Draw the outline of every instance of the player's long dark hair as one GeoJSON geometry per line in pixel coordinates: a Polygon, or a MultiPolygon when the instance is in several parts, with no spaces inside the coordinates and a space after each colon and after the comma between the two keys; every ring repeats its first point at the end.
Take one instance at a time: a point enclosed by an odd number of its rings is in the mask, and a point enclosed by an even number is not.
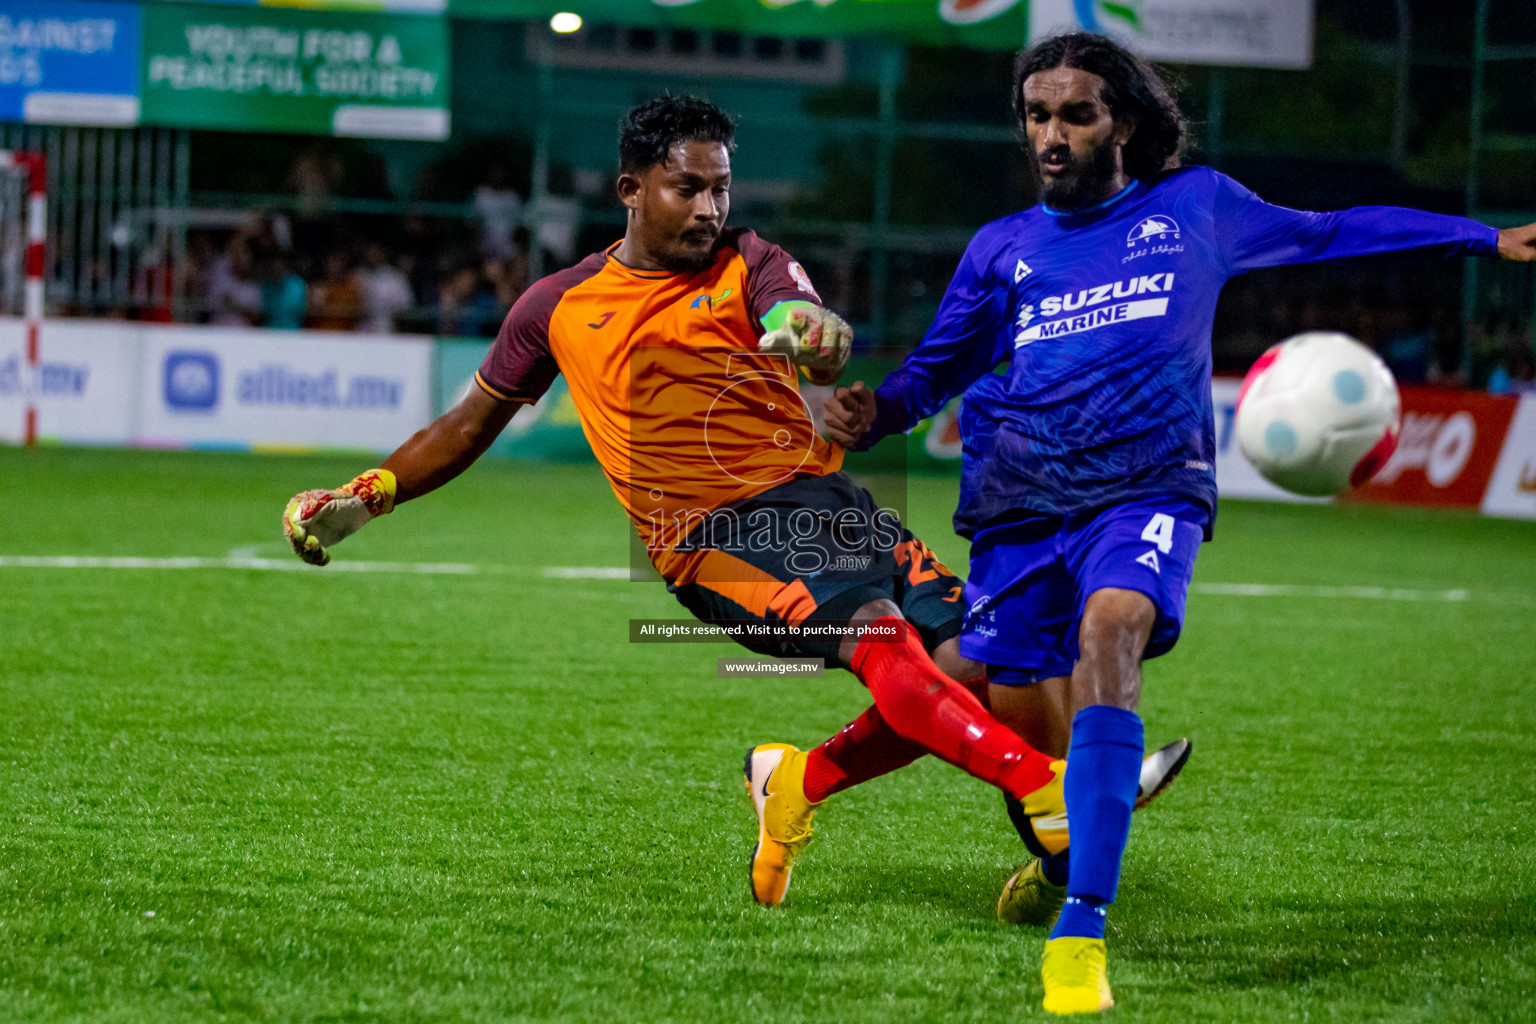
{"type": "Polygon", "coordinates": [[[631,109],[621,121],[619,147],[621,174],[637,173],[657,164],[665,165],[671,148],[679,142],[700,141],[724,144],[729,152],[734,152],[735,123],[733,118],[707,100],[692,96],[673,97],[669,95],[657,98],[631,109]]]}
{"type": "Polygon", "coordinates": [[[1099,76],[1106,84],[1104,98],[1114,118],[1134,121],[1136,130],[1123,148],[1124,170],[1129,176],[1142,179],[1179,165],[1187,141],[1188,126],[1179,110],[1174,88],[1154,66],[1112,40],[1094,33],[1076,32],[1049,37],[1017,55],[1014,66],[1012,102],[1022,131],[1025,121],[1022,92],[1023,82],[1034,73],[1061,67],[1079,69],[1099,76]]]}

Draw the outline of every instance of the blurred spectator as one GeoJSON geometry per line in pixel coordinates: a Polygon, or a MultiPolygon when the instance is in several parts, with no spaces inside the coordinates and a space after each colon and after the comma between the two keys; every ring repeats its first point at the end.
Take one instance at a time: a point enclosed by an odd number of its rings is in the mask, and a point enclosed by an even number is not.
{"type": "Polygon", "coordinates": [[[532,241],[563,265],[567,265],[576,259],[576,241],[581,219],[581,207],[577,199],[560,196],[544,196],[533,210],[532,241]]]}
{"type": "Polygon", "coordinates": [[[393,333],[396,329],[398,317],[412,307],[414,300],[410,284],[404,272],[389,263],[383,246],[377,243],[369,243],[364,249],[364,265],[357,275],[362,291],[364,319],[360,329],[371,333],[393,333]]]}
{"type": "Polygon", "coordinates": [[[1431,314],[1434,323],[1435,341],[1434,355],[1426,381],[1433,386],[1456,389],[1466,388],[1467,382],[1462,366],[1463,351],[1462,346],[1463,326],[1459,311],[1442,305],[1437,311],[1431,314]]]}
{"type": "Polygon", "coordinates": [[[1426,311],[1394,308],[1381,312],[1382,340],[1380,352],[1400,384],[1415,385],[1424,383],[1428,380],[1435,351],[1436,333],[1426,311]]]}
{"type": "Polygon", "coordinates": [[[207,298],[210,314],[210,323],[227,326],[253,326],[262,315],[262,291],[260,283],[255,279],[253,261],[249,245],[244,234],[238,233],[232,237],[223,254],[215,260],[208,273],[207,298]]]}
{"type": "Polygon", "coordinates": [[[529,284],[530,262],[526,248],[529,235],[527,228],[520,227],[515,234],[519,253],[511,258],[484,261],[483,270],[484,277],[492,286],[498,307],[503,314],[512,307],[529,284]]]}
{"type": "Polygon", "coordinates": [[[504,304],[508,309],[519,295],[532,283],[530,253],[531,235],[527,226],[521,226],[514,233],[514,243],[515,253],[506,263],[506,277],[510,295],[504,304]]]}
{"type": "Polygon", "coordinates": [[[262,285],[263,309],[266,327],[282,330],[297,330],[302,328],[307,309],[307,287],[303,279],[293,270],[292,261],[288,254],[279,251],[270,255],[265,262],[262,285]]]}
{"type": "MultiPolygon", "coordinates": [[[[175,318],[174,275],[173,263],[168,253],[152,248],[146,254],[136,273],[133,288],[133,294],[136,305],[136,318],[142,321],[162,323],[173,322],[175,318]]],[[[203,280],[200,275],[194,283],[188,281],[189,291],[195,282],[199,293],[203,292],[203,280]]],[[[189,252],[189,267],[197,268],[189,252]]]]}
{"type": "Polygon", "coordinates": [[[468,337],[489,336],[495,333],[503,316],[496,296],[477,265],[462,266],[450,276],[439,292],[437,332],[443,335],[468,337]]]}
{"type": "Polygon", "coordinates": [[[489,259],[506,259],[515,256],[514,233],[522,222],[522,198],[509,184],[508,171],[505,163],[497,162],[490,167],[483,182],[475,188],[472,201],[479,230],[479,247],[481,255],[489,259]]]}
{"type": "Polygon", "coordinates": [[[1528,345],[1514,346],[1507,352],[1504,361],[1495,366],[1488,380],[1488,391],[1495,394],[1519,394],[1536,393],[1536,357],[1528,345]]]}
{"type": "Polygon", "coordinates": [[[298,198],[298,212],[301,217],[316,217],[328,211],[334,197],[344,183],[345,171],[341,161],[334,153],[328,139],[319,138],[296,157],[288,175],[287,184],[298,198]]]}
{"type": "Polygon", "coordinates": [[[327,254],[325,278],[310,289],[310,314],[304,326],[318,330],[349,331],[356,330],[364,315],[363,295],[358,276],[352,271],[350,259],[344,251],[334,250],[327,254]]]}

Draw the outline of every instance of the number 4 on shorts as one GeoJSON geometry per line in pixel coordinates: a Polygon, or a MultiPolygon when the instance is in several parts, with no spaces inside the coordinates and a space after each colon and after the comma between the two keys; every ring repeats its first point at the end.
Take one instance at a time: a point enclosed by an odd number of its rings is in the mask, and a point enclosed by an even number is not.
{"type": "Polygon", "coordinates": [[[1160,552],[1166,554],[1171,551],[1175,527],[1175,520],[1167,514],[1155,514],[1141,533],[1141,540],[1155,544],[1160,552]]]}

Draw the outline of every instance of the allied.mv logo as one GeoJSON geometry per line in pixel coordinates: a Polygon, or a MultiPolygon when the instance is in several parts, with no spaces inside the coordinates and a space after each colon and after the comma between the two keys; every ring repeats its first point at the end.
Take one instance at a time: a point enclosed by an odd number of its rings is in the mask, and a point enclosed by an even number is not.
{"type": "Polygon", "coordinates": [[[174,350],[166,353],[163,368],[163,396],[165,407],[177,411],[208,412],[218,404],[220,368],[218,357],[211,352],[174,350]]]}
{"type": "Polygon", "coordinates": [[[1134,227],[1127,237],[1127,245],[1133,247],[1139,244],[1154,241],[1162,241],[1170,238],[1179,239],[1180,229],[1176,222],[1170,217],[1160,215],[1145,218],[1134,227]]]}

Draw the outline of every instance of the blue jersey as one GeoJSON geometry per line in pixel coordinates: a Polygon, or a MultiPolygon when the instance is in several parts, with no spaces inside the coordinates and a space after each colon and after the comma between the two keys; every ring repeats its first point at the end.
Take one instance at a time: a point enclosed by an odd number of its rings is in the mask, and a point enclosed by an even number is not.
{"type": "Polygon", "coordinates": [[[1211,331],[1219,290],[1232,276],[1263,267],[1411,250],[1436,250],[1447,255],[1496,253],[1497,230],[1470,220],[1393,207],[1363,207],[1332,213],[1301,212],[1268,204],[1232,179],[1205,167],[1190,167],[1133,183],[1112,199],[1089,210],[1066,214],[1037,206],[984,226],[971,240],[925,339],[877,389],[877,417],[865,447],[932,414],[1000,364],[1011,363],[1003,381],[982,380],[967,398],[966,424],[982,433],[967,458],[956,528],[963,534],[1018,510],[1066,515],[1141,496],[1172,493],[1191,497],[1214,513],[1216,493],[1214,419],[1211,389],[1211,331]]]}

